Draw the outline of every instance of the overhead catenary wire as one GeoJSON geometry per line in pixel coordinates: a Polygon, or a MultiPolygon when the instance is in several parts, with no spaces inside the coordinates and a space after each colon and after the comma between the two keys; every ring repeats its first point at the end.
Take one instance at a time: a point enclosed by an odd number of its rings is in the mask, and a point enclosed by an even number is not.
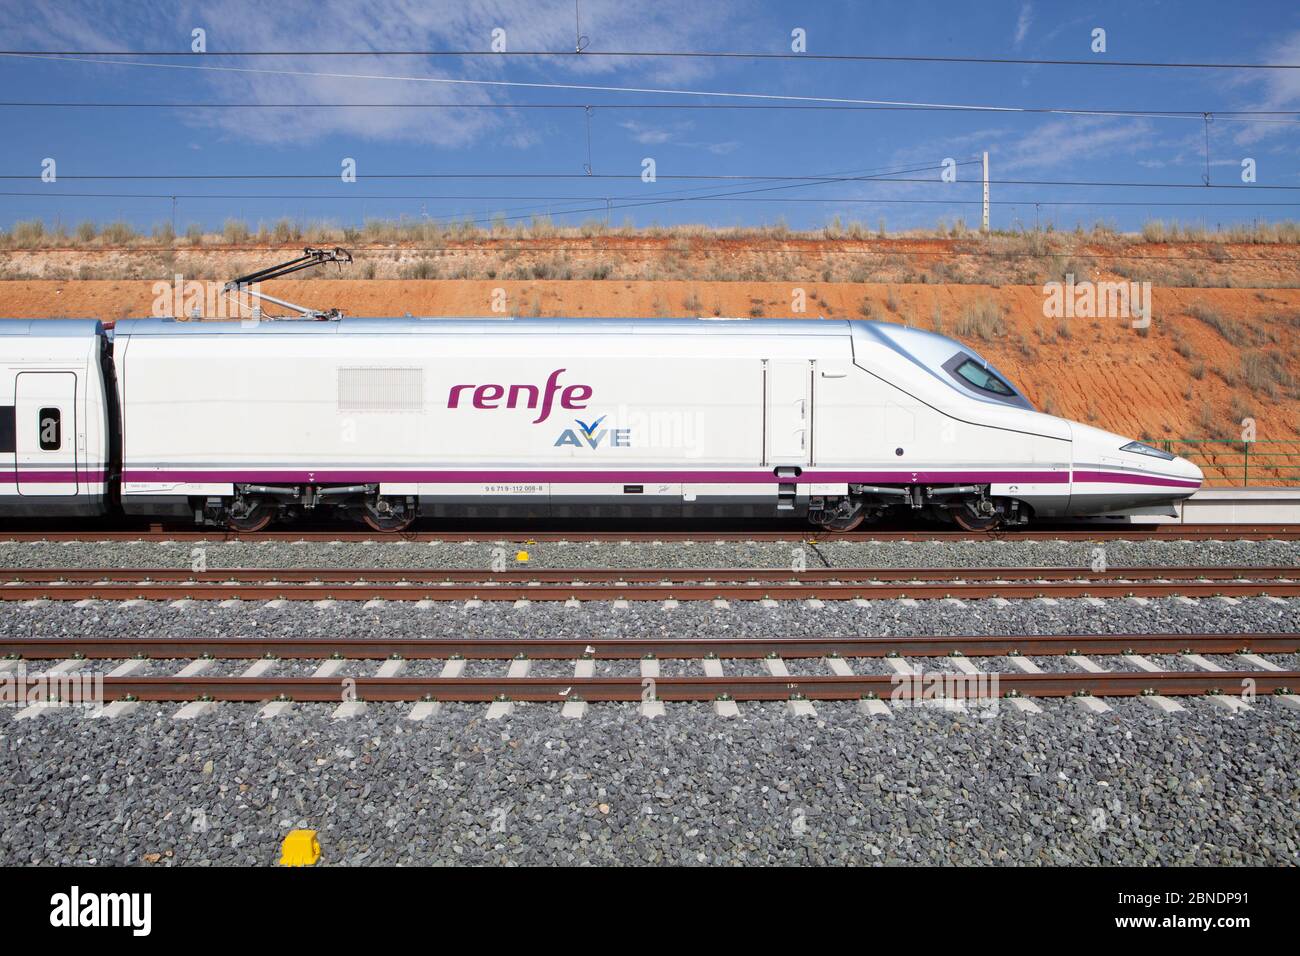
{"type": "MultiPolygon", "coordinates": [[[[962,104],[732,91],[720,91],[545,82],[454,77],[414,76],[241,67],[103,59],[93,57],[9,52],[0,55],[59,62],[229,73],[335,79],[371,80],[500,88],[566,90],[588,92],[627,93],[758,100],[762,101],[884,106],[997,113],[1046,113],[1062,115],[1114,115],[1124,117],[1139,115],[1130,112],[1110,114],[1104,111],[978,104],[962,104]]],[[[1202,121],[1209,109],[1194,113],[1151,113],[1150,118],[1169,118],[1202,121]]]]}
{"type": "Polygon", "coordinates": [[[1286,70],[1300,69],[1300,63],[1258,62],[1184,62],[1116,60],[1099,57],[1090,59],[882,54],[852,54],[762,51],[593,50],[588,47],[572,50],[481,50],[412,49],[398,50],[219,50],[198,52],[191,50],[44,50],[24,49],[0,50],[0,56],[26,57],[33,56],[80,57],[95,56],[120,57],[149,56],[175,58],[340,57],[419,57],[556,58],[587,59],[599,57],[783,60],[796,61],[934,63],[994,65],[1059,66],[1164,69],[1286,70]]]}
{"type": "MultiPolygon", "coordinates": [[[[940,185],[979,185],[981,180],[959,180],[947,183],[940,179],[926,178],[779,174],[657,174],[655,180],[690,181],[733,181],[742,180],[822,183],[839,182],[870,182],[925,183],[940,185]]],[[[587,173],[462,173],[426,173],[357,173],[357,180],[557,180],[642,180],[641,174],[587,173]]],[[[1024,179],[990,179],[989,184],[1098,188],[1195,189],[1300,190],[1300,185],[1164,182],[1024,179]]],[[[58,180],[151,181],[232,181],[339,180],[339,173],[179,174],[60,174],[58,180]]],[[[1,174],[0,180],[20,181],[41,179],[39,174],[1,174]]]]}
{"type": "MultiPolygon", "coordinates": [[[[934,179],[919,179],[894,175],[899,170],[871,175],[844,176],[686,175],[659,177],[666,179],[761,182],[776,181],[788,184],[689,197],[654,195],[643,198],[622,196],[617,204],[611,204],[612,197],[539,197],[537,201],[546,204],[601,201],[601,205],[575,209],[556,210],[548,206],[542,207],[548,214],[563,216],[606,212],[686,201],[739,201],[744,193],[774,191],[839,182],[883,183],[914,182],[949,185],[934,179]]],[[[1022,185],[1107,186],[1154,188],[1226,189],[1230,188],[1297,190],[1297,186],[1167,183],[1113,183],[1037,180],[988,180],[992,183],[1022,185]]],[[[1045,205],[1073,205],[1192,206],[1233,205],[1286,208],[1298,203],[1162,203],[1157,200],[1121,201],[1048,200],[1020,198],[993,202],[997,206],[1045,205]]],[[[430,178],[438,179],[483,178],[640,179],[636,174],[381,174],[365,178],[381,179],[430,178]]],[[[100,198],[204,199],[265,198],[258,194],[190,194],[171,193],[104,195],[100,198]]],[[[231,176],[181,176],[174,179],[336,179],[335,175],[289,174],[258,176],[243,174],[231,176]]],[[[445,217],[446,223],[460,222],[487,223],[501,220],[514,221],[531,218],[538,212],[536,206],[524,214],[502,216],[499,211],[490,215],[445,217]]],[[[350,195],[345,192],[337,196],[284,194],[281,198],[346,198],[371,201],[395,200],[400,197],[377,194],[350,195]]],[[[808,201],[874,204],[891,203],[889,198],[855,197],[836,200],[820,198],[808,201]]],[[[64,179],[170,179],[174,177],[132,174],[124,176],[68,176],[64,179]]],[[[928,200],[901,197],[894,202],[961,205],[974,204],[980,200],[928,200]]],[[[41,193],[5,193],[5,195],[41,197],[41,193]]],[[[0,176],[0,179],[29,179],[34,177],[0,176]]],[[[414,196],[405,198],[430,200],[437,197],[414,196]]],[[[467,201],[465,197],[445,197],[452,201],[467,201]]],[[[51,192],[48,197],[73,194],[51,192]]],[[[971,165],[976,161],[966,160],[957,165],[971,165]]],[[[95,194],[85,194],[80,198],[90,198],[95,194]]],[[[500,200],[489,196],[486,201],[500,200]]]]}
{"type": "MultiPolygon", "coordinates": [[[[592,110],[630,111],[641,110],[689,111],[807,111],[926,112],[963,111],[980,108],[957,105],[879,105],[762,103],[758,104],[722,103],[535,103],[499,102],[294,102],[209,101],[190,102],[137,101],[0,101],[0,108],[71,109],[284,109],[295,110],[318,109],[473,110],[592,110]]],[[[1300,117],[1300,110],[1225,110],[1211,109],[1189,110],[1063,107],[1020,107],[1018,111],[1026,114],[1067,112],[1071,115],[1095,115],[1117,117],[1203,119],[1207,112],[1218,120],[1289,125],[1300,124],[1298,119],[1269,119],[1264,117],[1300,117]]]]}
{"type": "MultiPolygon", "coordinates": [[[[711,187],[690,187],[665,191],[647,199],[629,195],[602,198],[603,205],[576,209],[554,209],[556,203],[564,204],[597,201],[597,197],[516,197],[521,201],[530,199],[547,205],[526,207],[529,211],[520,215],[505,215],[499,210],[489,215],[461,215],[424,219],[442,226],[517,221],[536,217],[540,207],[549,215],[564,216],[682,202],[727,201],[764,201],[791,202],[793,197],[757,198],[746,194],[821,186],[831,178],[859,182],[898,182],[896,174],[939,168],[935,167],[896,168],[859,171],[853,176],[830,174],[808,181],[781,180],[786,184],[687,196],[681,193],[699,193],[711,187]]],[[[106,194],[80,194],[84,197],[168,199],[189,198],[229,199],[236,198],[267,198],[267,194],[106,194]]],[[[1077,204],[1103,205],[1099,202],[1071,201],[1045,202],[1041,200],[1016,199],[997,202],[1003,206],[1077,204]]],[[[404,198],[425,200],[441,198],[453,201],[503,201],[507,197],[489,196],[472,200],[467,196],[411,196],[404,198]]],[[[884,205],[892,200],[861,197],[837,200],[820,197],[805,200],[809,202],[858,202],[884,205]]],[[[973,204],[982,200],[930,200],[910,197],[893,200],[900,203],[973,204]]],[[[395,200],[397,195],[365,194],[346,198],[370,201],[395,200]]],[[[328,195],[282,194],[279,198],[338,198],[328,195]]],[[[1127,205],[1149,206],[1159,204],[1146,201],[1119,201],[1127,205]]],[[[1283,207],[1300,205],[1300,203],[1259,203],[1254,205],[1283,207]]],[[[42,197],[40,193],[0,193],[1,195],[42,197]]],[[[981,161],[972,159],[955,162],[959,166],[975,165],[981,161]]],[[[1223,202],[1204,205],[1253,205],[1248,203],[1223,202]]],[[[1199,203],[1171,203],[1170,205],[1203,205],[1199,203]]],[[[53,193],[48,196],[75,195],[70,193],[53,193]]],[[[763,181],[756,177],[748,182],[763,181]]],[[[588,175],[574,178],[593,178],[588,175]]]]}
{"type": "MultiPolygon", "coordinates": [[[[621,203],[616,206],[612,204],[612,197],[606,197],[603,209],[607,214],[616,208],[620,209],[671,203],[682,199],[681,193],[698,192],[709,187],[694,187],[660,192],[652,200],[639,197],[619,197],[638,201],[621,203]]],[[[850,179],[857,182],[890,181],[889,177],[905,173],[930,171],[944,167],[931,165],[864,170],[854,172],[850,179]]],[[[818,180],[793,182],[779,180],[787,185],[765,186],[714,194],[714,198],[731,196],[741,193],[768,192],[822,185],[818,180]]],[[[496,221],[499,217],[514,221],[537,215],[538,207],[533,205],[524,215],[503,216],[498,212],[472,220],[477,222],[496,221]]],[[[554,200],[549,200],[545,210],[557,215],[568,215],[603,210],[598,207],[574,210],[553,211],[554,200]]],[[[959,161],[953,160],[954,166],[967,166],[975,164],[975,159],[959,161]]],[[[693,196],[688,198],[699,201],[706,200],[710,196],[693,196]]],[[[594,201],[591,197],[583,197],[575,202],[589,202],[594,201]]],[[[594,178],[589,167],[584,178],[594,178]]],[[[179,196],[173,193],[169,198],[174,202],[179,196]]],[[[756,180],[742,180],[751,183],[756,180]]]]}
{"type": "MultiPolygon", "coordinates": [[[[371,194],[238,193],[181,193],[63,192],[59,193],[0,191],[0,196],[39,199],[79,198],[228,200],[301,200],[312,199],[354,201],[528,201],[538,203],[592,202],[597,200],[631,198],[635,197],[558,196],[541,195],[371,194]]],[[[1216,201],[1072,200],[1025,198],[1016,200],[990,200],[991,205],[1016,206],[1148,206],[1202,208],[1227,207],[1300,207],[1300,202],[1216,201]]],[[[681,197],[673,201],[691,202],[700,201],[771,203],[981,205],[982,199],[939,199],[868,197],[757,197],[717,195],[701,197],[681,197]]]]}
{"type": "MultiPolygon", "coordinates": [[[[1300,111],[1264,110],[1144,110],[1002,106],[932,103],[718,91],[685,90],[481,80],[440,77],[320,73],[309,71],[268,70],[186,64],[152,64],[126,61],[114,65],[304,76],[321,76],[455,84],[566,89],[620,93],[634,92],[684,96],[759,99],[760,103],[555,103],[533,104],[503,103],[212,103],[208,104],[68,102],[64,103],[0,102],[0,107],[133,108],[267,108],[524,109],[634,109],[947,110],[1012,113],[1051,113],[1194,119],[1203,122],[1210,111],[1217,118],[1247,122],[1294,123],[1277,117],[1300,116],[1300,111]]],[[[560,216],[639,206],[691,201],[885,204],[973,204],[979,200],[900,198],[829,197],[768,199],[721,193],[710,196],[666,199],[657,194],[652,197],[612,197],[632,201],[620,206],[555,211],[560,216]]],[[[991,184],[1168,189],[1241,188],[1263,190],[1296,190],[1299,186],[1256,184],[1158,183],[991,179],[991,184]]],[[[1185,206],[1195,208],[1221,206],[1287,207],[1298,204],[1279,202],[1176,202],[1116,200],[1002,199],[991,203],[998,206],[1040,205],[1047,206],[1185,206]]],[[[386,174],[360,175],[357,179],[640,179],[638,174],[591,174],[590,157],[584,174],[386,174]]],[[[224,180],[335,179],[334,174],[214,175],[176,176],[134,175],[109,176],[65,175],[59,179],[149,180],[155,181],[224,180]]],[[[656,179],[714,181],[795,182],[801,185],[862,181],[867,177],[806,176],[715,176],[664,174],[656,179]]],[[[753,54],[757,58],[798,58],[960,62],[1041,62],[975,58],[753,54]]],[[[104,53],[97,51],[10,51],[0,51],[0,55],[94,62],[98,56],[152,55],[133,50],[104,53]]],[[[266,195],[167,194],[103,194],[103,198],[269,199],[266,195]]],[[[621,53],[607,52],[589,55],[622,56],[750,56],[742,53],[672,52],[621,53]]],[[[325,56],[367,55],[440,55],[438,51],[315,51],[325,56]]],[[[334,196],[287,195],[282,198],[348,199],[379,202],[405,197],[344,195],[334,196]]],[[[555,203],[595,202],[598,197],[527,197],[528,201],[555,203]]],[[[271,51],[230,51],[237,56],[296,55],[271,51]]],[[[940,180],[896,177],[876,180],[915,183],[936,183],[940,180]]],[[[1149,64],[1155,66],[1230,67],[1234,64],[1149,64]]],[[[1259,68],[1298,68],[1300,64],[1255,64],[1259,68]]],[[[54,198],[44,194],[0,193],[12,197],[54,198]]],[[[474,51],[441,51],[449,56],[474,55],[474,51]]],[[[520,51],[520,55],[551,56],[545,51],[520,51]]],[[[33,176],[0,176],[4,179],[28,180],[33,176]]],[[[1106,65],[1144,65],[1107,60],[1106,65]]],[[[464,201],[465,197],[448,197],[444,201],[464,201]]],[[[443,201],[440,197],[411,197],[443,201]]],[[[93,194],[82,193],[79,198],[93,198],[93,194]]],[[[1081,65],[1096,65],[1091,61],[1079,61],[1081,65]]],[[[483,197],[483,201],[496,201],[497,197],[483,197]]]]}

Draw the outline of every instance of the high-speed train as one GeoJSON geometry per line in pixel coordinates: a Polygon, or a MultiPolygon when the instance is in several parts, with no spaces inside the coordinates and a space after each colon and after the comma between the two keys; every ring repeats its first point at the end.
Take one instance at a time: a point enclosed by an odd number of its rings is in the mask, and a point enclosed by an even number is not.
{"type": "Polygon", "coordinates": [[[796,516],[836,532],[894,513],[939,517],[973,532],[1037,518],[1164,513],[1199,488],[1203,475],[1194,464],[1141,442],[1037,411],[1014,385],[967,345],[936,334],[882,322],[829,320],[346,319],[231,321],[122,320],[111,331],[92,320],[0,320],[0,514],[32,516],[123,514],[191,518],[199,524],[249,531],[279,519],[325,514],[363,520],[374,529],[400,531],[418,516],[796,516]]]}

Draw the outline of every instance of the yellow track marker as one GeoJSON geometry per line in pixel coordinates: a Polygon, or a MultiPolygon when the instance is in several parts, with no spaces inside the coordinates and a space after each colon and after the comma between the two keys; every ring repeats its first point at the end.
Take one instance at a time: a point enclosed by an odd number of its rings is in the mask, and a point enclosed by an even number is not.
{"type": "Polygon", "coordinates": [[[321,850],[316,831],[305,829],[296,829],[289,832],[282,843],[282,854],[278,864],[292,867],[311,866],[318,862],[321,855],[321,850]]]}

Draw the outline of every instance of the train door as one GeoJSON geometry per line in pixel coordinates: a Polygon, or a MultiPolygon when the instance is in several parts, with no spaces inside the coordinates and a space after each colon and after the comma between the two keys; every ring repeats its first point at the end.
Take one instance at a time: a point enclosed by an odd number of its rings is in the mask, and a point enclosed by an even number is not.
{"type": "Polygon", "coordinates": [[[76,374],[71,372],[20,372],[16,379],[15,421],[16,477],[18,494],[28,496],[75,496],[78,492],[77,465],[76,374]]]}
{"type": "Polygon", "coordinates": [[[765,463],[772,469],[777,480],[776,513],[802,513],[807,507],[808,485],[797,481],[803,466],[811,461],[812,414],[811,365],[805,361],[770,360],[766,364],[766,390],[764,414],[764,441],[765,463]]]}
{"type": "Polygon", "coordinates": [[[765,452],[766,463],[773,466],[788,465],[806,465],[810,459],[811,418],[810,365],[805,361],[770,360],[766,364],[765,452]]]}

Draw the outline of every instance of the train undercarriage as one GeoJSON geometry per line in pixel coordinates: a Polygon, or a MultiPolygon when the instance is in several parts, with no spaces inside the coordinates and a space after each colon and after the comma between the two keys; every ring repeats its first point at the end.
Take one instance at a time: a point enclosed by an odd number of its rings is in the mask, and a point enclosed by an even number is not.
{"type": "MultiPolygon", "coordinates": [[[[260,531],[272,523],[319,517],[359,522],[378,532],[399,532],[409,528],[420,512],[416,496],[380,495],[378,483],[333,486],[237,484],[234,497],[193,498],[190,503],[196,524],[247,533],[260,531]]],[[[988,485],[913,486],[850,485],[848,497],[813,496],[808,500],[807,517],[813,525],[833,533],[848,533],[865,524],[906,515],[957,526],[973,533],[1026,524],[1033,515],[1028,505],[1016,499],[990,496],[988,485]]]]}
{"type": "Polygon", "coordinates": [[[973,485],[945,486],[899,486],[849,485],[850,496],[841,498],[814,497],[810,500],[808,516],[810,522],[828,531],[842,533],[853,531],[865,523],[908,514],[955,525],[967,531],[979,532],[1027,523],[1031,516],[1029,507],[1017,499],[989,496],[989,485],[973,485]]]}
{"type": "Polygon", "coordinates": [[[263,530],[273,521],[289,521],[326,513],[335,519],[359,521],[376,531],[397,533],[408,528],[418,515],[417,501],[414,496],[380,496],[378,484],[338,486],[284,485],[237,485],[234,498],[213,497],[191,500],[196,523],[245,533],[263,530]]]}

